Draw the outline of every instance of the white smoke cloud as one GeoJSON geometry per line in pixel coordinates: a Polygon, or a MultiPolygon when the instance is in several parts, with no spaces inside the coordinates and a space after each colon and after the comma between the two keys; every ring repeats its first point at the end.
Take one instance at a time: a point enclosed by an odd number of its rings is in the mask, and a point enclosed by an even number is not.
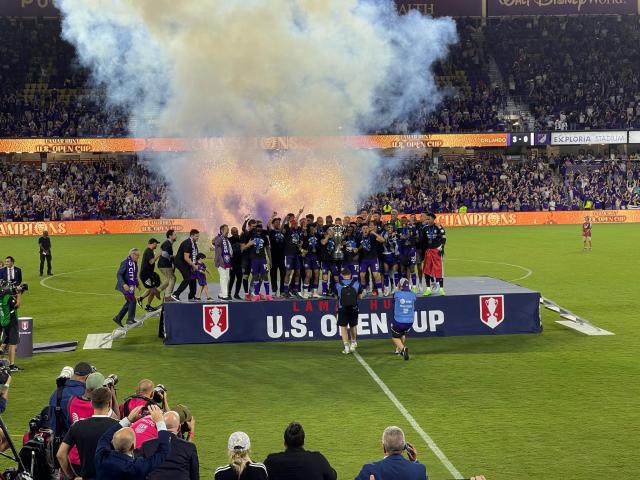
{"type": "MultiPolygon", "coordinates": [[[[441,100],[431,72],[432,63],[446,56],[449,46],[458,40],[452,19],[431,19],[416,12],[398,17],[390,0],[59,0],[55,1],[63,14],[63,36],[75,46],[81,63],[90,68],[95,82],[106,87],[109,102],[129,110],[132,136],[181,137],[358,134],[365,128],[384,127],[421,105],[435,106],[441,100]]],[[[275,160],[260,150],[250,147],[219,152],[202,152],[176,159],[154,162],[170,180],[177,201],[190,205],[191,213],[236,218],[244,211],[266,211],[276,207],[289,209],[303,204],[319,213],[352,211],[359,196],[370,189],[379,157],[372,151],[328,151],[300,152],[275,160]],[[195,192],[205,205],[194,205],[195,192]]]]}

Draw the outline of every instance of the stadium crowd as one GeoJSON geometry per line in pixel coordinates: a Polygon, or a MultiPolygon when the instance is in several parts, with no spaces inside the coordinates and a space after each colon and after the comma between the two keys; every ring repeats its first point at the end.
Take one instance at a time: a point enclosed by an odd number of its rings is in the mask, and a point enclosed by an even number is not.
{"type": "MultiPolygon", "coordinates": [[[[640,76],[637,66],[640,59],[636,46],[640,38],[640,25],[636,16],[585,16],[563,17],[539,17],[493,18],[484,26],[476,19],[464,18],[456,19],[460,40],[445,60],[433,66],[436,79],[445,97],[434,113],[422,107],[387,127],[381,126],[379,133],[504,131],[507,126],[503,112],[509,97],[529,104],[538,130],[567,130],[640,128],[640,98],[637,93],[640,76]],[[501,68],[502,80],[490,75],[490,66],[494,62],[501,68]]],[[[59,19],[34,19],[0,18],[0,32],[4,38],[0,50],[0,137],[78,137],[125,136],[127,132],[127,117],[124,111],[105,106],[104,91],[90,86],[88,72],[75,62],[73,47],[62,39],[59,19]]]]}
{"type": "Polygon", "coordinates": [[[87,163],[61,162],[48,164],[46,171],[41,170],[40,164],[0,162],[0,221],[82,220],[93,219],[114,219],[159,218],[167,208],[167,186],[161,179],[138,161],[129,162],[101,161],[87,163]]]}
{"type": "Polygon", "coordinates": [[[536,121],[536,130],[594,130],[640,128],[639,62],[640,58],[636,45],[640,39],[640,24],[637,16],[624,16],[558,16],[501,18],[491,19],[485,33],[492,54],[501,67],[511,95],[519,96],[528,103],[536,121]]]}
{"type": "Polygon", "coordinates": [[[364,202],[362,207],[388,213],[392,210],[408,213],[416,213],[424,211],[451,212],[545,211],[595,209],[624,209],[640,205],[640,166],[638,161],[629,162],[625,160],[608,161],[588,155],[570,155],[559,157],[529,159],[525,161],[509,161],[500,156],[488,156],[477,158],[472,161],[461,158],[452,159],[442,158],[436,160],[427,156],[407,158],[398,169],[388,169],[380,177],[393,179],[384,191],[373,195],[364,202]]]}
{"type": "MultiPolygon", "coordinates": [[[[195,443],[196,421],[188,406],[180,403],[169,404],[167,388],[148,379],[140,379],[134,392],[122,401],[118,400],[117,386],[120,378],[113,373],[105,377],[87,362],[81,362],[72,367],[66,366],[52,385],[53,391],[45,408],[30,420],[22,445],[17,447],[22,466],[6,472],[2,478],[14,478],[15,470],[30,472],[34,479],[61,478],[67,479],[176,480],[198,480],[201,476],[198,448],[195,443]]],[[[251,459],[252,444],[249,435],[240,431],[231,433],[221,451],[226,451],[229,461],[215,470],[213,480],[280,480],[335,480],[338,474],[321,452],[305,450],[305,431],[301,424],[292,421],[283,432],[284,451],[268,454],[262,464],[251,459]]],[[[416,448],[406,441],[404,433],[399,427],[389,426],[382,434],[383,460],[363,464],[356,480],[384,479],[389,480],[427,480],[427,467],[419,462],[416,448]]],[[[8,373],[0,372],[4,376],[0,391],[2,411],[8,406],[8,392],[12,377],[8,373]]],[[[10,450],[12,441],[5,431],[0,431],[0,453],[10,450]]],[[[479,475],[475,480],[484,480],[479,475]]]]}

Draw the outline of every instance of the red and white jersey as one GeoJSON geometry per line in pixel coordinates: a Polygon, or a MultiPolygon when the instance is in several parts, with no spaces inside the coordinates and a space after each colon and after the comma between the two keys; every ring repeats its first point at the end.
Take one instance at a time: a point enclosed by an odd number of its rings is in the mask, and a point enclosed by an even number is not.
{"type": "Polygon", "coordinates": [[[583,236],[591,236],[591,223],[589,222],[584,222],[582,228],[583,232],[583,236]]]}

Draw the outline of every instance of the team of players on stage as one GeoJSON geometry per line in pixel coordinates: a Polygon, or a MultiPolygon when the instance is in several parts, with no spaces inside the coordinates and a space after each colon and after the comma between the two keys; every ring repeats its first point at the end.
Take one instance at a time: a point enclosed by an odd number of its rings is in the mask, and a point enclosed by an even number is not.
{"type": "Polygon", "coordinates": [[[302,218],[303,208],[295,216],[292,212],[282,219],[275,212],[265,225],[260,221],[246,217],[238,242],[246,301],[271,300],[274,296],[306,298],[316,298],[331,295],[343,268],[348,268],[353,276],[358,276],[366,294],[388,296],[394,293],[402,278],[407,278],[414,293],[430,295],[437,290],[444,296],[442,260],[446,238],[445,228],[435,222],[435,215],[431,213],[398,217],[397,211],[392,212],[390,218],[383,220],[378,213],[363,212],[355,218],[314,217],[310,214],[302,218]],[[251,276],[253,295],[249,294],[249,276],[251,276]]]}

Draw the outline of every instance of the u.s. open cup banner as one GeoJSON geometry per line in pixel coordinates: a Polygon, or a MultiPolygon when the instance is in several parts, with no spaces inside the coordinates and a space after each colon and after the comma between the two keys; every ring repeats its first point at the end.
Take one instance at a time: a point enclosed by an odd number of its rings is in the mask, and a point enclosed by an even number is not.
{"type": "MultiPolygon", "coordinates": [[[[164,304],[163,311],[166,344],[319,340],[338,339],[339,335],[335,300],[309,300],[303,301],[242,302],[210,304],[171,302],[164,304]]],[[[450,296],[418,299],[411,337],[537,333],[542,331],[539,308],[540,295],[536,292],[450,296]]],[[[359,301],[360,311],[358,329],[359,338],[390,338],[389,323],[393,314],[393,299],[381,299],[367,299],[359,301]]]]}

